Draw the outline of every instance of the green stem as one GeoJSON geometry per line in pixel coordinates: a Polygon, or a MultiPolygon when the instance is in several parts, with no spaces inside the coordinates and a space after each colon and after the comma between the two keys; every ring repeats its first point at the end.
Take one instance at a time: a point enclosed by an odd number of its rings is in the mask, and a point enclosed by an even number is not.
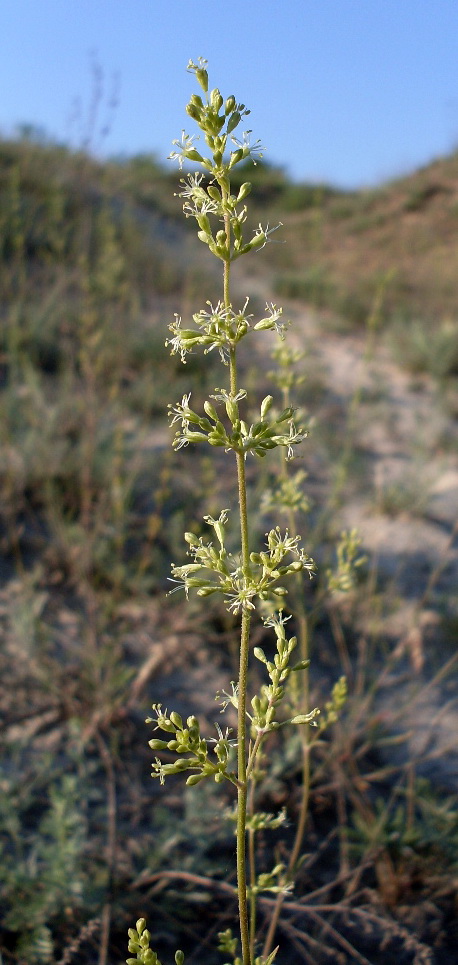
{"type": "MultiPolygon", "coordinates": [[[[309,805],[310,791],[310,753],[311,745],[308,727],[300,728],[302,755],[302,775],[301,802],[296,827],[295,836],[286,871],[286,881],[292,880],[296,870],[304,838],[309,805]]],[[[301,660],[309,660],[309,631],[307,615],[302,597],[303,593],[303,587],[301,574],[297,574],[296,582],[297,588],[293,609],[296,621],[301,660]]],[[[263,956],[267,958],[272,949],[279,919],[285,896],[279,892],[271,917],[263,949],[263,956]]],[[[309,671],[307,667],[303,672],[303,687],[301,705],[298,709],[302,713],[308,713],[310,709],[310,690],[309,671]]],[[[294,509],[290,507],[288,511],[288,523],[290,532],[296,532],[296,522],[294,509]]],[[[282,457],[281,468],[281,475],[283,479],[287,478],[286,460],[282,457]]],[[[284,392],[284,406],[289,405],[289,393],[284,392]]]]}
{"type": "MultiPolygon", "coordinates": [[[[250,953],[253,961],[254,960],[256,932],[256,894],[255,890],[256,882],[256,866],[255,843],[255,832],[251,827],[248,833],[248,848],[249,854],[250,876],[251,893],[250,894],[250,953]]],[[[254,807],[255,803],[254,799],[255,783],[252,780],[249,795],[249,808],[250,818],[254,813],[254,807]]]]}
{"type": "MultiPolygon", "coordinates": [[[[240,647],[238,696],[237,769],[238,790],[236,842],[237,854],[237,883],[239,910],[239,920],[243,965],[252,965],[247,894],[246,818],[248,785],[247,780],[246,716],[248,660],[251,616],[248,608],[244,608],[242,613],[240,647]]],[[[250,569],[246,479],[244,454],[236,453],[240,522],[242,567],[244,575],[248,578],[250,569]]],[[[230,351],[230,391],[234,397],[237,393],[237,370],[235,345],[230,351]]],[[[230,257],[224,263],[224,306],[230,308],[230,257]]],[[[229,215],[225,215],[224,221],[228,248],[230,248],[231,230],[229,215]]],[[[224,200],[226,192],[222,190],[224,200]]]]}

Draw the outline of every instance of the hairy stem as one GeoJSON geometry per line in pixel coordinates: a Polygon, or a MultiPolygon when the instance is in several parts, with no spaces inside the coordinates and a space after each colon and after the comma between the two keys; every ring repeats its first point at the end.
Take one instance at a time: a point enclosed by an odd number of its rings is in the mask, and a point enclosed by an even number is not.
{"type": "MultiPolygon", "coordinates": [[[[252,965],[247,894],[246,818],[247,810],[247,790],[246,708],[249,642],[251,617],[249,609],[245,607],[242,613],[239,663],[237,749],[237,771],[238,787],[236,839],[237,843],[237,880],[240,930],[243,965],[252,965]]],[[[241,542],[241,555],[243,572],[246,578],[249,573],[249,546],[246,479],[244,457],[242,453],[236,453],[241,542]]],[[[235,345],[230,351],[230,391],[234,397],[237,393],[237,370],[235,345]]],[[[230,257],[224,263],[224,306],[230,308],[230,257]]],[[[225,215],[224,219],[227,246],[230,250],[231,230],[229,215],[225,215]]]]}

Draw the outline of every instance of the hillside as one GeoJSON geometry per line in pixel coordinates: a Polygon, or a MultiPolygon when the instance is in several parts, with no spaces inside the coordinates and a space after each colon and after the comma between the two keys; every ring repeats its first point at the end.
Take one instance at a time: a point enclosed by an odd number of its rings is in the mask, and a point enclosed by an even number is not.
{"type": "MultiPolygon", "coordinates": [[[[212,597],[185,607],[179,595],[166,596],[171,563],[185,560],[184,529],[206,534],[203,517],[234,501],[235,478],[220,447],[212,459],[199,447],[171,450],[166,408],[191,390],[196,411],[224,376],[216,353],[189,356],[185,367],[164,345],[175,312],[185,318],[220,296],[221,284],[175,198],[180,175],[148,156],[103,163],[60,147],[24,140],[0,143],[0,681],[0,957],[4,965],[113,965],[125,959],[126,931],[141,912],[154,922],[162,961],[172,961],[178,935],[185,949],[199,941],[202,956],[222,920],[218,881],[228,888],[234,851],[233,832],[210,790],[183,796],[174,784],[162,798],[150,776],[151,753],[144,721],[153,701],[176,702],[185,716],[195,708],[213,734],[216,690],[231,690],[239,621],[212,597]]],[[[299,459],[298,528],[319,564],[316,579],[300,589],[307,603],[311,652],[311,700],[324,707],[334,680],[345,673],[350,696],[340,718],[313,750],[307,849],[293,900],[303,903],[305,917],[290,918],[291,963],[380,963],[454,965],[458,932],[456,876],[458,767],[456,754],[457,484],[458,289],[452,272],[458,244],[458,157],[453,156],[371,192],[344,192],[325,186],[291,184],[282,170],[263,165],[240,171],[240,181],[253,178],[249,223],[283,223],[269,245],[234,266],[241,299],[284,301],[297,358],[272,359],[270,332],[260,351],[248,340],[242,359],[242,383],[257,394],[289,384],[311,432],[299,459]],[[328,590],[339,532],[358,526],[364,559],[348,596],[328,590]]],[[[299,775],[298,745],[275,740],[263,793],[267,809],[297,811],[299,775]]],[[[281,469],[247,460],[252,539],[263,542],[281,469]]],[[[269,648],[262,622],[257,619],[255,637],[269,648]]],[[[278,855],[286,846],[280,830],[278,855]]]]}

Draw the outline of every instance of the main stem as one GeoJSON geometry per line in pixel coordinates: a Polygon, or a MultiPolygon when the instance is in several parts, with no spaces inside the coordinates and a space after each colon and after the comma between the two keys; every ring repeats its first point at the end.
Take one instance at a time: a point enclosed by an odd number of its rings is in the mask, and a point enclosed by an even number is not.
{"type": "MultiPolygon", "coordinates": [[[[237,762],[238,790],[236,839],[237,859],[237,885],[239,909],[239,918],[243,965],[251,965],[251,956],[247,893],[246,826],[247,802],[246,706],[247,700],[247,681],[250,625],[251,619],[249,610],[245,607],[242,612],[239,666],[238,699],[238,729],[237,762]]],[[[245,578],[249,579],[249,546],[246,479],[244,457],[242,453],[236,453],[241,539],[242,568],[245,578]]],[[[230,355],[230,391],[234,397],[237,393],[237,381],[236,350],[233,346],[230,355]]],[[[224,263],[224,303],[226,308],[230,308],[230,259],[224,263]]],[[[230,240],[230,221],[226,216],[225,224],[228,247],[230,240]]]]}

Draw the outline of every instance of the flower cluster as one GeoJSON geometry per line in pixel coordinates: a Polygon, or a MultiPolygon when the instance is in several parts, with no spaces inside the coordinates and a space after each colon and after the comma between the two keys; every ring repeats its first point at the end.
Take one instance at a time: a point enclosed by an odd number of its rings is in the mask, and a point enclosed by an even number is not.
{"type": "MultiPolygon", "coordinates": [[[[128,949],[130,953],[136,953],[136,958],[129,958],[126,960],[128,965],[161,965],[156,952],[150,948],[150,942],[151,936],[149,931],[146,927],[146,922],[144,918],[137,919],[136,928],[129,928],[128,932],[129,938],[128,949]]],[[[184,961],[184,954],[181,950],[177,950],[175,954],[175,965],[183,965],[184,961]]]]}
{"type": "Polygon", "coordinates": [[[228,770],[228,761],[234,742],[229,739],[229,729],[224,735],[216,723],[218,738],[208,741],[201,737],[198,719],[194,716],[189,716],[185,725],[179,713],[172,711],[169,715],[167,710],[163,713],[161,704],[154,704],[152,708],[156,715],[156,718],[147,718],[146,722],[156,724],[155,729],[174,735],[167,740],[153,739],[149,741],[150,749],[157,751],[167,750],[179,755],[186,754],[186,757],[178,757],[174,762],[164,764],[157,757],[152,766],[152,777],[158,777],[163,785],[166,776],[190,770],[194,772],[185,782],[189,785],[194,785],[207,777],[213,777],[217,784],[226,779],[236,784],[236,775],[228,770]],[[209,744],[215,745],[209,749],[209,744]]]}
{"type": "MultiPolygon", "coordinates": [[[[258,647],[254,648],[254,656],[266,666],[271,683],[262,686],[260,695],[253,697],[251,703],[254,713],[251,719],[253,734],[265,734],[281,726],[275,719],[276,709],[286,693],[284,685],[291,673],[306,669],[309,664],[309,660],[303,660],[290,667],[290,658],[297,644],[296,637],[286,638],[285,625],[289,617],[284,619],[281,613],[272,617],[266,622],[266,626],[274,627],[277,639],[277,650],[273,662],[268,660],[263,650],[258,647]]],[[[310,712],[295,717],[283,723],[303,724],[308,723],[317,727],[315,719],[320,712],[316,707],[310,712]]]]}
{"type": "Polygon", "coordinates": [[[300,537],[290,537],[287,530],[283,536],[278,527],[267,534],[267,551],[251,554],[249,571],[244,570],[239,560],[227,551],[225,545],[225,533],[228,516],[227,510],[223,510],[217,520],[209,516],[203,518],[213,529],[218,540],[219,548],[192,533],[185,533],[185,539],[190,548],[188,552],[194,561],[181,566],[172,565],[173,581],[179,585],[174,589],[183,588],[187,596],[190,589],[196,589],[198,595],[204,597],[221,591],[231,612],[238,613],[245,609],[255,609],[253,600],[257,597],[264,601],[272,596],[280,600],[288,593],[285,588],[279,585],[280,580],[292,573],[305,570],[311,578],[315,569],[315,564],[299,545],[300,537]]]}
{"type": "Polygon", "coordinates": [[[251,131],[244,131],[240,140],[232,133],[249,113],[244,104],[238,103],[233,95],[224,100],[217,87],[209,93],[206,62],[202,60],[197,64],[190,62],[189,67],[195,74],[204,94],[204,98],[197,94],[192,95],[186,109],[188,114],[198,125],[204,136],[206,146],[212,156],[204,156],[195,145],[196,136],[190,136],[183,129],[181,139],[173,141],[175,149],[169,156],[171,160],[178,160],[181,169],[184,162],[196,162],[205,170],[206,178],[203,173],[191,174],[182,181],[183,188],[179,195],[184,199],[183,209],[186,217],[194,217],[198,225],[198,239],[207,245],[213,254],[224,261],[232,261],[244,254],[265,246],[272,229],[259,226],[250,240],[244,240],[243,227],[246,220],[247,208],[243,203],[252,188],[250,182],[243,182],[236,195],[231,194],[229,174],[234,166],[244,160],[262,157],[262,148],[259,141],[252,145],[249,138],[251,131]],[[217,230],[212,228],[208,215],[216,216],[223,226],[217,230]]]}
{"type": "Polygon", "coordinates": [[[175,449],[179,449],[191,443],[207,442],[214,447],[223,447],[227,452],[231,450],[245,457],[251,452],[262,458],[270,450],[283,445],[287,450],[287,458],[292,458],[294,453],[293,448],[306,438],[308,432],[303,428],[297,428],[293,418],[295,410],[291,407],[284,409],[276,418],[269,421],[266,417],[272,405],[273,400],[271,396],[266,396],[261,405],[260,420],[250,425],[240,418],[239,404],[246,396],[245,390],[241,389],[235,395],[221,389],[211,396],[216,402],[223,402],[230,425],[229,429],[223,424],[213,403],[209,401],[204,402],[205,417],[198,414],[190,406],[190,393],[183,396],[181,403],[169,406],[171,418],[170,426],[181,422],[181,430],[176,433],[173,443],[175,449]]]}
{"type": "MultiPolygon", "coordinates": [[[[226,308],[220,300],[215,307],[207,301],[210,311],[203,310],[194,314],[193,319],[198,328],[181,329],[181,316],[175,315],[175,321],[168,325],[173,337],[166,341],[166,346],[170,345],[172,354],[180,354],[182,362],[186,364],[186,355],[192,352],[193,348],[201,346],[206,354],[214,349],[218,349],[223,363],[227,364],[231,352],[242,338],[247,334],[253,316],[247,312],[248,297],[242,309],[238,313],[230,306],[226,308]]],[[[286,326],[281,320],[282,310],[273,303],[266,303],[266,315],[253,325],[253,330],[275,330],[283,338],[286,326]]]]}

